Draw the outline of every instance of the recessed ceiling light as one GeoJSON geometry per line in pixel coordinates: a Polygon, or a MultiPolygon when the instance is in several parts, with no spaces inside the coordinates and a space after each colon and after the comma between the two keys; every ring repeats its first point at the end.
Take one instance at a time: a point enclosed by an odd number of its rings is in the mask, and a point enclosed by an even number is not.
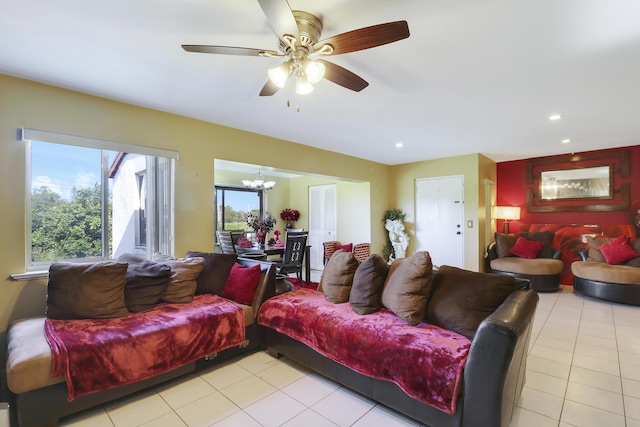
{"type": "Polygon", "coordinates": [[[549,118],[550,121],[557,121],[561,119],[563,117],[559,114],[552,114],[554,115],[550,115],[549,118]]]}
{"type": "Polygon", "coordinates": [[[570,143],[571,141],[571,139],[567,139],[569,138],[561,140],[561,143],[566,144],[570,143]]]}
{"type": "Polygon", "coordinates": [[[401,148],[403,147],[403,143],[396,143],[395,146],[397,148],[401,148]]]}

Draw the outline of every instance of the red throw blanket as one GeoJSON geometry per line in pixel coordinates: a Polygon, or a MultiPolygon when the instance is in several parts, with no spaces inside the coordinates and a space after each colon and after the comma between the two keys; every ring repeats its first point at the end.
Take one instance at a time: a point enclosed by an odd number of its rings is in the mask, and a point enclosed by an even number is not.
{"type": "Polygon", "coordinates": [[[46,319],[44,333],[52,351],[52,376],[65,375],[69,402],[78,396],[140,381],[174,369],[208,355],[242,343],[245,339],[244,312],[237,305],[216,295],[205,294],[197,296],[189,304],[160,304],[145,312],[132,313],[125,317],[112,319],[62,320],[46,319]]]}
{"type": "Polygon", "coordinates": [[[403,389],[409,396],[450,414],[455,413],[457,399],[460,389],[463,369],[465,365],[471,342],[468,338],[447,330],[425,323],[412,327],[385,308],[379,312],[363,316],[356,314],[348,303],[334,304],[327,301],[322,293],[306,289],[301,289],[272,298],[265,302],[260,309],[258,320],[260,324],[273,329],[305,344],[327,357],[364,375],[393,382],[403,389]]]}

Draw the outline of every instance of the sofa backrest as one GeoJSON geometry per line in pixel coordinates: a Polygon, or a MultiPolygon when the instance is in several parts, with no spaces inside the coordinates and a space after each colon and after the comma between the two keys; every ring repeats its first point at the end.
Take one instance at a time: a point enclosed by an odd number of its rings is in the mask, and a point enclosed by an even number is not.
{"type": "Polygon", "coordinates": [[[272,297],[275,296],[275,286],[276,268],[273,263],[262,261],[257,261],[238,257],[237,262],[245,267],[251,267],[255,265],[261,265],[261,275],[254,296],[251,306],[254,314],[254,318],[256,318],[260,307],[263,302],[272,297]]]}

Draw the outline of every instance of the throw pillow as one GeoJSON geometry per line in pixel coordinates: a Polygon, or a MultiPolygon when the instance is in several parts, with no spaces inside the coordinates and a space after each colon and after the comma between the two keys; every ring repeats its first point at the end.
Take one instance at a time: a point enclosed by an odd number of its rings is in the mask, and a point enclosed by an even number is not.
{"type": "Polygon", "coordinates": [[[623,235],[616,238],[607,243],[602,245],[598,248],[602,253],[607,263],[613,265],[621,264],[640,255],[628,244],[628,237],[623,235]]]}
{"type": "Polygon", "coordinates": [[[440,267],[433,280],[433,288],[427,308],[426,321],[433,324],[458,333],[472,339],[480,323],[500,306],[517,285],[514,277],[507,275],[473,272],[446,265],[440,267]]]}
{"type": "Polygon", "coordinates": [[[261,268],[259,264],[257,264],[251,267],[245,267],[235,262],[231,270],[225,286],[222,291],[221,296],[232,300],[240,304],[248,305],[252,304],[256,288],[260,279],[261,273],[261,268]]]}
{"type": "Polygon", "coordinates": [[[545,245],[541,242],[533,241],[529,240],[523,237],[519,237],[514,245],[509,252],[517,257],[533,259],[536,258],[545,245]]]}
{"type": "Polygon", "coordinates": [[[586,240],[589,248],[587,261],[596,262],[606,262],[606,260],[601,252],[598,248],[602,245],[612,240],[612,238],[586,236],[586,240]]]}
{"type": "Polygon", "coordinates": [[[197,280],[197,285],[196,294],[201,294],[210,293],[220,295],[227,282],[231,269],[235,263],[237,258],[237,254],[227,254],[196,252],[190,251],[186,253],[186,258],[200,257],[204,258],[205,262],[204,268],[197,280]]]}
{"type": "Polygon", "coordinates": [[[126,306],[124,292],[128,264],[108,261],[88,264],[80,264],[65,262],[53,262],[49,269],[49,276],[47,285],[46,310],[47,317],[54,319],[98,319],[124,317],[129,313],[126,306]]]}
{"type": "Polygon", "coordinates": [[[353,250],[353,243],[343,244],[345,245],[339,244],[341,243],[336,243],[335,246],[335,250],[343,249],[346,252],[352,252],[353,250]]]}
{"type": "Polygon", "coordinates": [[[539,242],[543,243],[543,247],[539,253],[537,257],[544,258],[551,258],[553,254],[553,249],[552,245],[555,233],[551,231],[541,231],[539,232],[520,232],[517,236],[526,238],[527,240],[539,242]]]}
{"type": "Polygon", "coordinates": [[[505,234],[496,232],[495,235],[496,249],[498,257],[502,257],[513,256],[508,252],[513,246],[516,242],[517,238],[514,234],[505,234]]]}
{"type": "Polygon", "coordinates": [[[354,275],[353,282],[349,297],[349,302],[354,311],[360,315],[364,315],[379,311],[382,306],[381,298],[383,286],[389,271],[389,266],[385,260],[378,254],[372,254],[363,261],[357,268],[354,275]]]}
{"type": "Polygon", "coordinates": [[[140,255],[128,253],[121,255],[117,261],[128,264],[124,293],[126,306],[130,312],[141,312],[150,309],[160,302],[160,297],[170,283],[171,273],[171,268],[168,264],[163,264],[151,261],[140,255]]]}
{"type": "Polygon", "coordinates": [[[342,249],[335,251],[331,257],[322,274],[319,286],[328,301],[332,303],[343,303],[349,301],[350,294],[355,273],[359,264],[352,252],[347,252],[342,249]]]}
{"type": "Polygon", "coordinates": [[[391,264],[387,278],[385,282],[382,294],[382,302],[383,306],[394,312],[399,317],[414,326],[421,322],[424,318],[433,276],[432,261],[428,252],[420,251],[409,257],[396,260],[391,264]]]}
{"type": "Polygon", "coordinates": [[[626,261],[625,265],[635,267],[640,268],[640,256],[639,256],[626,261]]]}
{"type": "Polygon", "coordinates": [[[177,259],[173,257],[161,254],[155,254],[154,259],[162,262],[170,266],[171,270],[170,284],[165,289],[160,298],[162,302],[179,304],[182,303],[188,303],[192,301],[196,291],[197,283],[196,281],[202,272],[205,264],[204,258],[198,257],[177,259]]]}

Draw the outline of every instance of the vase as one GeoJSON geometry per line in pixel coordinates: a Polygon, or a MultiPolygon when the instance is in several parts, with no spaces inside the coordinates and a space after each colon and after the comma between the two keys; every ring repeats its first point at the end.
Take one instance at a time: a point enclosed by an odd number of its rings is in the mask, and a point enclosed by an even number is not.
{"type": "Polygon", "coordinates": [[[265,233],[261,231],[257,231],[256,234],[256,238],[258,243],[262,245],[264,245],[266,237],[266,233],[265,233]]]}

